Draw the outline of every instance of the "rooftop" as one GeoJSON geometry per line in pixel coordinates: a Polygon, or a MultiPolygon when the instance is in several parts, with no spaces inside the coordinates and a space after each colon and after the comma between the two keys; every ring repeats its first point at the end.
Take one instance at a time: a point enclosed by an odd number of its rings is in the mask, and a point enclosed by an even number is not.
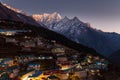
{"type": "Polygon", "coordinates": [[[34,74],[31,76],[28,77],[37,77],[42,74],[42,71],[36,71],[35,74],[34,74]]]}

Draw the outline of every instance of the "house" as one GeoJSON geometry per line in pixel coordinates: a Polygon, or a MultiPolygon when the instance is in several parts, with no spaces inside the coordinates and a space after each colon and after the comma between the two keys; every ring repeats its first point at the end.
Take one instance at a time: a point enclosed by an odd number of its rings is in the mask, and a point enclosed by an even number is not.
{"type": "Polygon", "coordinates": [[[28,68],[32,69],[30,68],[37,70],[41,69],[40,68],[40,64],[35,63],[30,63],[28,66],[28,68]]]}
{"type": "Polygon", "coordinates": [[[52,52],[55,53],[65,53],[65,49],[62,47],[56,47],[52,49],[52,52]]]}
{"type": "Polygon", "coordinates": [[[20,78],[19,76],[20,80],[30,80],[29,77],[29,76],[33,76],[31,75],[35,74],[35,70],[29,70],[24,72],[19,74],[20,78]]]}
{"type": "Polygon", "coordinates": [[[27,80],[42,80],[41,77],[41,76],[43,72],[41,71],[35,71],[35,73],[33,75],[29,76],[27,80]]]}
{"type": "Polygon", "coordinates": [[[62,55],[60,56],[59,57],[58,55],[57,60],[63,62],[61,61],[65,62],[63,61],[68,61],[68,58],[66,56],[62,55]]]}
{"type": "Polygon", "coordinates": [[[43,44],[43,42],[38,38],[35,39],[36,43],[37,46],[42,46],[43,44]]]}
{"type": "Polygon", "coordinates": [[[16,43],[17,41],[13,38],[6,38],[6,43],[10,43],[8,42],[12,43],[16,43]]]}
{"type": "Polygon", "coordinates": [[[8,67],[8,64],[4,64],[0,63],[0,70],[5,69],[8,67]]]}
{"type": "Polygon", "coordinates": [[[62,73],[60,79],[63,80],[67,80],[68,78],[68,73],[62,73]]]}
{"type": "Polygon", "coordinates": [[[2,31],[4,32],[0,32],[0,34],[8,36],[15,35],[15,32],[13,31],[2,31]]]}
{"type": "Polygon", "coordinates": [[[1,63],[4,64],[8,65],[9,66],[13,66],[13,61],[15,61],[11,58],[6,58],[2,60],[1,63]]]}
{"type": "Polygon", "coordinates": [[[72,68],[74,66],[69,62],[65,63],[62,63],[60,64],[61,70],[66,70],[72,68]]]}
{"type": "Polygon", "coordinates": [[[57,76],[53,75],[52,75],[48,77],[47,80],[60,80],[57,76]]]}
{"type": "Polygon", "coordinates": [[[18,61],[18,62],[22,63],[20,62],[25,62],[32,61],[36,58],[32,55],[19,55],[21,56],[17,56],[16,58],[18,61]]]}
{"type": "Polygon", "coordinates": [[[22,47],[21,51],[26,51],[30,52],[32,50],[31,47],[22,47]]]}
{"type": "Polygon", "coordinates": [[[19,44],[25,47],[35,47],[36,45],[34,41],[30,40],[31,41],[28,40],[24,42],[22,42],[19,44]]]}
{"type": "Polygon", "coordinates": [[[87,71],[76,71],[74,74],[74,76],[78,76],[80,78],[86,78],[88,75],[87,71]]]}

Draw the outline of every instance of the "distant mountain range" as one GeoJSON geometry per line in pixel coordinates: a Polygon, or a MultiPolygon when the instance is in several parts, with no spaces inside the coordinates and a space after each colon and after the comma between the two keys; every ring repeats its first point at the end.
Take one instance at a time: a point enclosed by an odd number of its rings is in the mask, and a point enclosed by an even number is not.
{"type": "Polygon", "coordinates": [[[32,15],[34,16],[32,16],[37,22],[42,23],[47,26],[47,28],[54,31],[59,33],[76,42],[90,47],[93,48],[101,54],[107,57],[109,57],[111,54],[112,53],[120,49],[120,35],[116,33],[103,32],[103,31],[92,28],[89,23],[85,23],[81,21],[76,17],[75,17],[72,19],[70,19],[67,17],[62,18],[59,13],[55,12],[56,13],[48,14],[39,14],[41,15],[37,14],[38,15],[34,14],[32,15]]]}
{"type": "Polygon", "coordinates": [[[7,30],[8,29],[12,30],[13,28],[13,30],[16,29],[26,29],[30,30],[29,29],[33,32],[34,36],[39,36],[44,38],[48,40],[54,40],[58,43],[65,46],[76,50],[80,52],[91,53],[99,55],[95,50],[86,46],[84,46],[73,41],[60,34],[50,30],[46,28],[47,27],[43,24],[42,23],[38,24],[38,22],[37,22],[30,16],[28,16],[20,12],[22,10],[15,9],[11,7],[8,6],[8,5],[1,3],[0,4],[0,28],[3,29],[7,30]],[[9,26],[10,25],[12,26],[9,26]]]}
{"type": "MultiPolygon", "coordinates": [[[[29,24],[33,25],[38,26],[36,32],[45,37],[49,39],[53,39],[58,41],[61,42],[61,43],[71,47],[72,48],[79,50],[80,50],[79,48],[84,51],[91,52],[89,51],[96,52],[92,49],[94,49],[98,52],[104,56],[108,58],[112,56],[114,52],[120,50],[120,35],[116,33],[103,32],[103,31],[92,28],[89,23],[85,23],[81,21],[76,17],[75,17],[72,19],[70,19],[67,17],[62,18],[60,14],[56,12],[51,14],[43,13],[45,14],[34,14],[31,16],[26,15],[23,11],[9,7],[9,6],[2,3],[0,3],[0,19],[11,20],[15,21],[22,22],[25,24],[29,24]],[[49,28],[51,30],[48,30],[49,28]],[[56,34],[58,33],[61,33],[59,34],[56,34]],[[88,48],[89,46],[91,48],[88,48]],[[46,29],[47,27],[48,29],[46,29]],[[52,31],[56,31],[54,32],[52,31]],[[64,36],[62,36],[63,34],[64,36]],[[87,45],[88,47],[86,47],[87,45]],[[84,45],[86,46],[83,46],[84,45]]],[[[119,54],[118,56],[120,57],[119,54]]]]}
{"type": "Polygon", "coordinates": [[[61,15],[56,12],[51,14],[46,13],[39,15],[41,14],[33,14],[32,17],[34,19],[38,22],[40,23],[38,24],[42,24],[46,25],[46,26],[48,29],[51,25],[52,28],[53,24],[54,24],[62,19],[61,15]],[[48,27],[48,26],[49,26],[49,27],[48,27]]]}

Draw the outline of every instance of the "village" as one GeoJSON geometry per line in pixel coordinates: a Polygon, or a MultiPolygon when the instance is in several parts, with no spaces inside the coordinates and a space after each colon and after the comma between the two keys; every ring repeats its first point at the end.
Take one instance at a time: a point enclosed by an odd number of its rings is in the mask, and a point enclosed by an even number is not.
{"type": "Polygon", "coordinates": [[[1,38],[0,36],[0,43],[2,47],[0,53],[1,53],[0,62],[0,80],[89,80],[95,78],[103,78],[102,72],[104,71],[108,71],[109,62],[107,60],[100,56],[94,55],[91,53],[78,52],[78,51],[72,49],[58,43],[54,40],[47,40],[39,36],[35,37],[30,36],[26,35],[23,35],[19,37],[15,37],[22,34],[21,33],[31,32],[30,30],[28,31],[17,30],[7,31],[3,31],[3,29],[1,33],[0,31],[1,38]],[[6,56],[2,55],[2,53],[7,55],[6,56]],[[7,48],[6,46],[7,44],[7,48]]]}

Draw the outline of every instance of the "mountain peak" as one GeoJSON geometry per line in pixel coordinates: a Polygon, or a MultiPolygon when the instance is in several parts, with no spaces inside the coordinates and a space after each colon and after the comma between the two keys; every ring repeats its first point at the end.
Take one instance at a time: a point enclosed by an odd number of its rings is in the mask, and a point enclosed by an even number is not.
{"type": "Polygon", "coordinates": [[[11,7],[10,5],[6,4],[1,2],[2,5],[13,11],[19,13],[28,15],[26,14],[28,13],[26,13],[23,11],[19,9],[11,7]]]}
{"type": "Polygon", "coordinates": [[[36,20],[37,22],[42,23],[47,26],[53,23],[55,23],[61,20],[62,19],[61,15],[57,12],[55,12],[50,14],[48,13],[38,14],[34,14],[33,13],[32,18],[36,20]]]}
{"type": "Polygon", "coordinates": [[[39,26],[39,24],[29,16],[25,14],[22,13],[22,10],[17,9],[9,6],[8,5],[1,2],[0,3],[0,19],[9,20],[15,21],[19,21],[25,23],[34,25],[39,26]]]}
{"type": "Polygon", "coordinates": [[[61,15],[57,12],[55,12],[50,15],[61,15]]]}
{"type": "Polygon", "coordinates": [[[75,18],[71,19],[72,22],[81,24],[82,23],[84,22],[80,21],[78,17],[73,17],[75,18]]]}
{"type": "Polygon", "coordinates": [[[58,21],[62,19],[61,15],[59,13],[55,12],[49,15],[49,17],[50,17],[57,20],[58,21]]]}
{"type": "MultiPolygon", "coordinates": [[[[47,13],[43,13],[43,15],[42,13],[43,17],[46,17],[50,15],[47,13]]],[[[40,14],[37,14],[39,17],[40,14]]],[[[36,14],[35,14],[35,15],[36,15],[36,14]]]]}
{"type": "Polygon", "coordinates": [[[68,19],[68,20],[70,19],[66,16],[65,15],[64,19],[68,19]]]}
{"type": "Polygon", "coordinates": [[[70,20],[66,15],[62,20],[64,22],[66,22],[70,20]]]}
{"type": "Polygon", "coordinates": [[[78,17],[75,16],[72,20],[80,21],[78,18],[78,17]]]}

